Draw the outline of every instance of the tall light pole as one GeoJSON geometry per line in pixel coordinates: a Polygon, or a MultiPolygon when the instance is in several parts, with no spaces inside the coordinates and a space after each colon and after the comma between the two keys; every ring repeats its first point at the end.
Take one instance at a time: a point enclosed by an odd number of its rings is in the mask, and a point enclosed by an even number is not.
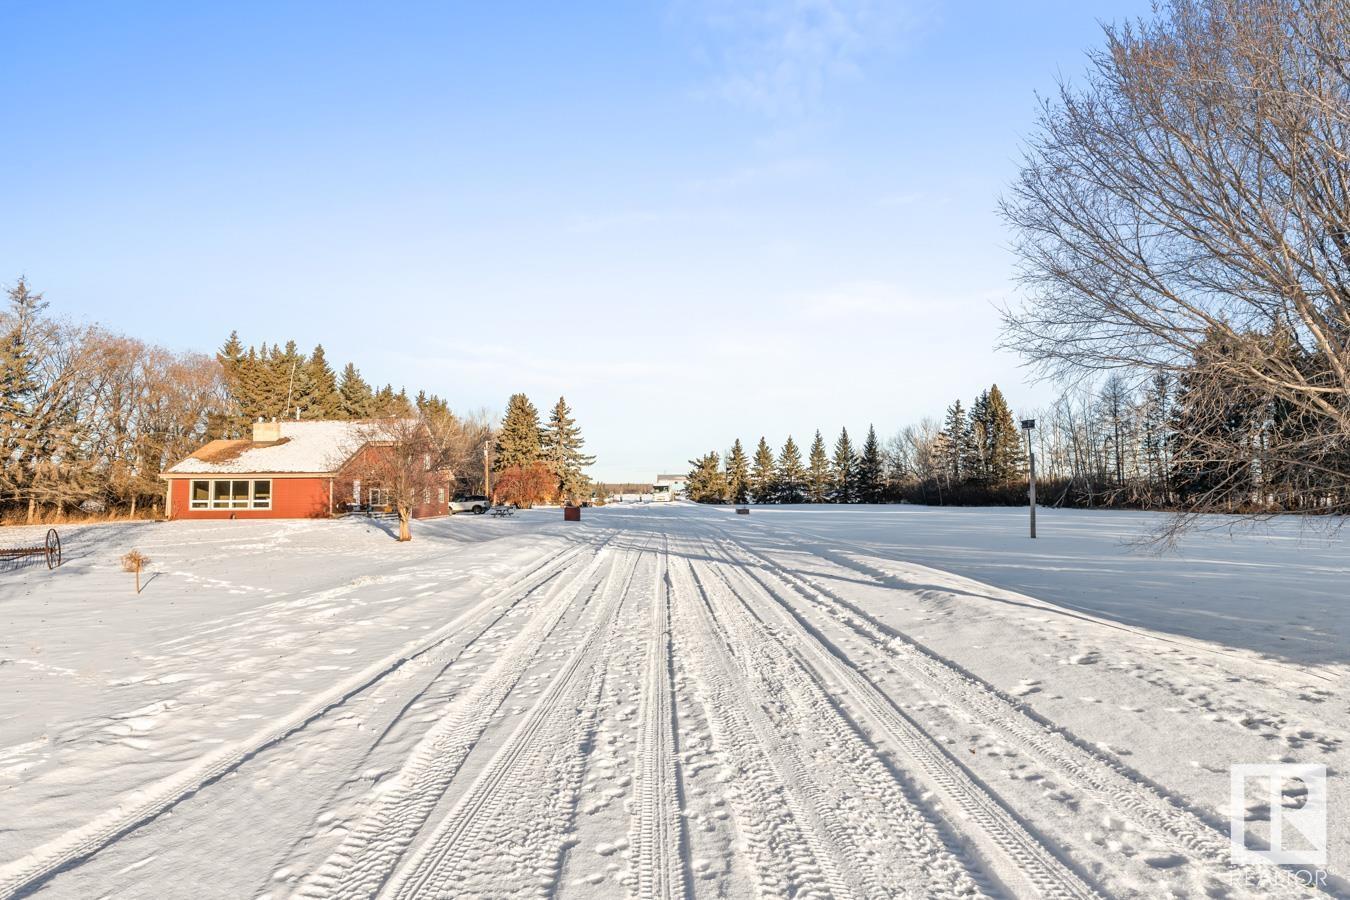
{"type": "Polygon", "coordinates": [[[1030,538],[1036,539],[1036,480],[1035,457],[1031,442],[1031,434],[1036,426],[1036,419],[1024,419],[1021,423],[1026,436],[1027,450],[1029,462],[1029,501],[1030,523],[1030,538]]]}

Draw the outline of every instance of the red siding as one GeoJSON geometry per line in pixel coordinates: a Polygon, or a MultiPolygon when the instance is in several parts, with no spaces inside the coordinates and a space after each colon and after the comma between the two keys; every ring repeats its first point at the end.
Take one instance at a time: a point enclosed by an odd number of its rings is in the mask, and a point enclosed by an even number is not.
{"type": "MultiPolygon", "coordinates": [[[[367,473],[364,477],[358,473],[378,471],[380,467],[371,457],[386,451],[380,445],[368,445],[361,448],[343,467],[334,480],[334,507],[341,513],[353,499],[353,479],[362,480],[362,500],[368,502],[370,488],[379,486],[367,473]]],[[[413,518],[424,518],[449,514],[449,503],[453,495],[454,480],[450,471],[444,470],[431,473],[430,486],[427,495],[430,501],[426,503],[418,502],[413,508],[413,518]]]]}
{"type": "MultiPolygon", "coordinates": [[[[227,519],[232,517],[240,519],[279,518],[319,518],[329,516],[329,484],[331,479],[326,477],[272,478],[272,508],[267,510],[191,509],[189,505],[190,483],[194,478],[175,478],[170,480],[171,490],[170,509],[172,519],[227,519]]],[[[246,476],[256,480],[261,476],[246,476]]]]}

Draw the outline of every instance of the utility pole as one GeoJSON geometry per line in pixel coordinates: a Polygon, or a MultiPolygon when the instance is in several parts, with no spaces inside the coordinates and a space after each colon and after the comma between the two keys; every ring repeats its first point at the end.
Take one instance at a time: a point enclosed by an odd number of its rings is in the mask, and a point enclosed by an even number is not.
{"type": "Polygon", "coordinates": [[[1026,435],[1027,448],[1029,463],[1029,493],[1030,537],[1034,540],[1037,536],[1036,531],[1036,480],[1035,457],[1031,442],[1031,434],[1036,426],[1035,419],[1022,420],[1022,427],[1026,435]]]}
{"type": "Polygon", "coordinates": [[[484,483],[484,495],[490,500],[492,496],[490,485],[489,444],[486,440],[483,445],[484,483]]]}

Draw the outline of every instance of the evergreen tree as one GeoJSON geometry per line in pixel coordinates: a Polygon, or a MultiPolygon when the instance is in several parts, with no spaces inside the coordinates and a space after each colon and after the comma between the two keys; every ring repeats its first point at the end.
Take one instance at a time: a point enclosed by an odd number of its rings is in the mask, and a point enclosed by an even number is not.
{"type": "Polygon", "coordinates": [[[251,349],[244,368],[246,381],[243,387],[248,400],[247,406],[250,422],[260,417],[265,419],[280,416],[286,401],[286,394],[289,371],[283,370],[282,353],[278,345],[269,346],[264,342],[256,353],[251,349]]]}
{"type": "Polygon", "coordinates": [[[1213,509],[1234,507],[1250,498],[1254,481],[1253,460],[1261,426],[1269,409],[1254,396],[1250,386],[1237,381],[1224,357],[1231,352],[1223,338],[1209,337],[1197,352],[1197,361],[1178,378],[1171,423],[1172,445],[1170,449],[1173,484],[1181,503],[1213,509]]]}
{"type": "Polygon", "coordinates": [[[1007,485],[1020,480],[1025,470],[1018,428],[1007,402],[996,383],[986,394],[984,434],[985,448],[984,454],[989,480],[995,486],[1007,485]]]}
{"type": "Polygon", "coordinates": [[[32,510],[30,484],[35,476],[39,454],[38,445],[42,439],[36,357],[31,344],[32,333],[37,318],[46,305],[40,293],[29,291],[25,279],[21,278],[8,293],[11,321],[9,330],[0,341],[0,473],[5,491],[16,499],[28,496],[32,510]]]}
{"type": "Polygon", "coordinates": [[[800,503],[804,497],[807,473],[803,466],[799,449],[792,437],[788,436],[778,458],[776,492],[778,503],[800,503]]]}
{"type": "Polygon", "coordinates": [[[524,393],[516,393],[510,397],[505,415],[497,436],[494,465],[495,471],[499,472],[515,466],[528,467],[540,461],[542,451],[539,418],[537,410],[524,393]]]}
{"type": "Polygon", "coordinates": [[[338,387],[339,398],[339,418],[351,420],[369,418],[373,413],[373,394],[370,386],[362,377],[354,364],[348,363],[343,369],[338,387]]]}
{"type": "Polygon", "coordinates": [[[718,453],[713,451],[698,459],[690,461],[691,469],[686,484],[685,493],[688,498],[698,503],[724,503],[728,494],[728,485],[725,476],[720,467],[720,459],[718,453]]]}
{"type": "Polygon", "coordinates": [[[540,435],[541,443],[541,459],[557,479],[560,497],[569,498],[580,498],[587,484],[587,479],[582,470],[595,462],[595,457],[582,453],[584,441],[564,397],[560,397],[551,412],[549,422],[540,435]]]}
{"type": "Polygon", "coordinates": [[[750,486],[749,464],[740,439],[736,439],[726,459],[726,477],[729,497],[732,502],[738,504],[744,504],[748,502],[750,486]]]}
{"type": "Polygon", "coordinates": [[[967,417],[966,430],[968,452],[964,464],[963,478],[966,482],[987,485],[992,481],[990,470],[990,458],[991,428],[989,406],[989,391],[983,391],[972,405],[967,417]]]}
{"type": "Polygon", "coordinates": [[[226,437],[240,437],[246,435],[249,427],[251,407],[252,405],[244,389],[247,374],[245,370],[248,358],[244,347],[238,336],[237,331],[233,331],[217,353],[217,359],[221,366],[225,388],[229,397],[228,409],[225,415],[226,437]]]}
{"type": "Polygon", "coordinates": [[[869,431],[859,458],[857,470],[858,497],[861,503],[878,503],[884,499],[885,479],[884,460],[880,444],[874,426],[869,426],[869,431]]]}
{"type": "Polygon", "coordinates": [[[765,438],[761,437],[754,456],[750,480],[750,491],[755,503],[769,503],[775,499],[777,479],[774,456],[765,438]]]}
{"type": "Polygon", "coordinates": [[[950,484],[960,484],[967,478],[971,468],[971,437],[969,425],[964,408],[958,398],[948,409],[943,430],[945,457],[943,461],[950,484]]]}
{"type": "Polygon", "coordinates": [[[806,494],[812,503],[824,503],[830,499],[834,486],[834,481],[829,457],[820,431],[817,428],[809,453],[809,461],[806,479],[806,494]]]}
{"type": "Polygon", "coordinates": [[[331,419],[340,417],[342,412],[342,398],[339,393],[336,376],[326,359],[324,348],[320,343],[314,349],[302,368],[302,382],[303,388],[301,400],[302,416],[308,419],[331,419]]]}
{"type": "Polygon", "coordinates": [[[371,406],[373,417],[381,419],[392,417],[394,408],[396,404],[396,397],[389,383],[375,390],[371,406]]]}
{"type": "Polygon", "coordinates": [[[836,443],[832,462],[833,466],[834,496],[835,501],[841,503],[852,503],[857,501],[857,487],[858,461],[846,428],[842,428],[836,443]]]}
{"type": "Polygon", "coordinates": [[[269,367],[269,402],[270,412],[263,414],[288,419],[294,418],[297,407],[300,403],[304,357],[299,351],[295,341],[289,340],[283,350],[274,345],[269,367]]]}

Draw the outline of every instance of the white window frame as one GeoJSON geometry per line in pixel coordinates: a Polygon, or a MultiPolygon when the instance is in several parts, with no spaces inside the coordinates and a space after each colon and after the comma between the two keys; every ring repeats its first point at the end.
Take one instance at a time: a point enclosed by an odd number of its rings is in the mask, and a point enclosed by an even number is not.
{"type": "Polygon", "coordinates": [[[272,509],[273,479],[266,479],[221,478],[219,479],[189,479],[189,508],[195,510],[243,510],[247,509],[268,510],[272,509]],[[195,484],[205,482],[208,486],[208,497],[204,500],[195,500],[195,484]],[[242,482],[248,485],[245,497],[236,499],[233,494],[233,486],[234,482],[242,482]],[[258,497],[258,485],[267,485],[265,500],[258,497]],[[222,492],[221,485],[225,486],[222,492]]]}

